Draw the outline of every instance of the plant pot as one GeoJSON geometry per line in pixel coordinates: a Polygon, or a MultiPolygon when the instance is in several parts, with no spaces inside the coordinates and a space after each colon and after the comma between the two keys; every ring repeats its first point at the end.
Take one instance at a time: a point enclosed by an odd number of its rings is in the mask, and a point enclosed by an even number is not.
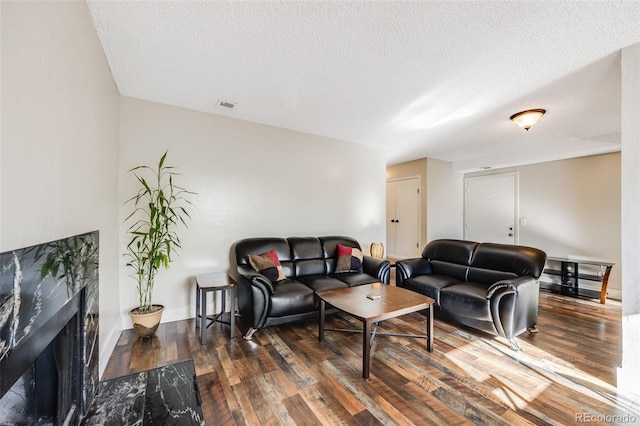
{"type": "Polygon", "coordinates": [[[152,305],[151,312],[146,312],[142,313],[138,312],[139,308],[135,308],[128,312],[132,321],[134,329],[137,335],[144,338],[154,335],[160,323],[161,317],[165,307],[162,305],[152,305]]]}

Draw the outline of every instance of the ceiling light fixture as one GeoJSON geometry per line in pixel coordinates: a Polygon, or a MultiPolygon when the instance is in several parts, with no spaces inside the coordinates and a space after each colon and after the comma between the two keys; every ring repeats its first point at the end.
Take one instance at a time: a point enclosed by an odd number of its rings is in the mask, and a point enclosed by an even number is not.
{"type": "Polygon", "coordinates": [[[543,109],[530,109],[513,114],[510,118],[513,122],[527,131],[547,112],[543,109]]]}

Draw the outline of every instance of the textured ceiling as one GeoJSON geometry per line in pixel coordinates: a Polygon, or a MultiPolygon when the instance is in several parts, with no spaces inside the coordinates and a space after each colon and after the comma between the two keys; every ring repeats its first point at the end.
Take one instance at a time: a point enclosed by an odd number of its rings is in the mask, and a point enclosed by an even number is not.
{"type": "Polygon", "coordinates": [[[640,2],[549,2],[527,1],[503,2],[457,2],[437,1],[403,2],[344,1],[329,2],[161,1],[88,1],[88,6],[119,91],[123,95],[359,143],[387,148],[388,165],[428,156],[453,162],[457,170],[474,170],[484,166],[497,167],[614,151],[620,149],[620,49],[640,41],[640,2]],[[529,108],[545,108],[549,112],[527,133],[508,120],[512,113],[529,108]],[[215,108],[219,100],[238,103],[233,110],[215,108]]]}

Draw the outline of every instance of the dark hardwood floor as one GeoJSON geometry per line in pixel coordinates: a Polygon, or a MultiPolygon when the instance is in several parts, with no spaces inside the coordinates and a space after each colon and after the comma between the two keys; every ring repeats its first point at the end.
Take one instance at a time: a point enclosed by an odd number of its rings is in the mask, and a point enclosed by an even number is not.
{"type": "MultiPolygon", "coordinates": [[[[324,345],[317,342],[318,322],[313,320],[274,327],[258,331],[251,342],[241,338],[245,328],[240,324],[235,338],[230,340],[228,325],[216,324],[209,328],[207,345],[200,346],[193,319],[162,324],[155,337],[139,340],[131,329],[123,332],[106,368],[104,380],[190,359],[194,362],[207,425],[322,424],[471,424],[494,425],[546,424],[563,425],[584,423],[601,424],[640,424],[640,404],[615,389],[616,369],[620,363],[621,305],[613,300],[604,305],[592,301],[569,298],[541,292],[538,333],[524,333],[518,340],[523,352],[512,352],[503,339],[437,320],[434,327],[434,352],[426,352],[424,340],[377,336],[372,347],[371,381],[362,380],[361,334],[326,332],[324,345]]],[[[400,333],[423,333],[425,317],[421,312],[383,322],[384,331],[400,333]]],[[[359,323],[340,313],[327,319],[327,327],[361,327],[359,323]]]]}

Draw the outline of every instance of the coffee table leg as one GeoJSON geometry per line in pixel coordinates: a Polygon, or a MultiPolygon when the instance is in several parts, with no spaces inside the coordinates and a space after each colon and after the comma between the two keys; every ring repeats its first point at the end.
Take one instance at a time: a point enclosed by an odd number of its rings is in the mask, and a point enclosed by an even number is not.
{"type": "Polygon", "coordinates": [[[321,299],[320,302],[319,324],[319,342],[323,342],[324,338],[325,313],[325,301],[321,299]]]}
{"type": "Polygon", "coordinates": [[[366,380],[369,380],[370,372],[370,359],[371,341],[370,337],[371,331],[371,325],[372,325],[370,321],[364,321],[363,324],[363,373],[362,377],[366,380]]]}
{"type": "Polygon", "coordinates": [[[433,350],[433,305],[430,305],[428,309],[427,322],[427,348],[428,352],[432,352],[433,350]]]}

